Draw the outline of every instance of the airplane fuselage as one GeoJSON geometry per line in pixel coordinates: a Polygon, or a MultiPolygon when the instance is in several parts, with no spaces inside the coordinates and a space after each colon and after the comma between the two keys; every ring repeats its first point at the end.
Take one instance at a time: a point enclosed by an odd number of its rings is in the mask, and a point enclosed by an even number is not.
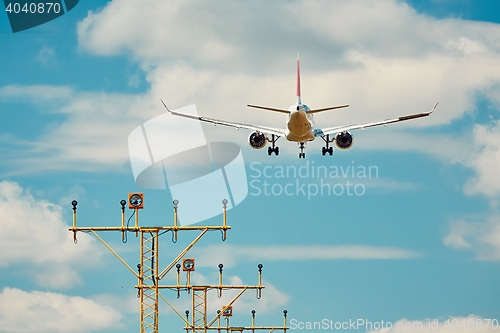
{"type": "Polygon", "coordinates": [[[286,133],[286,137],[288,141],[299,142],[303,142],[310,141],[314,140],[314,119],[312,114],[308,114],[309,108],[304,104],[298,104],[296,105],[292,105],[289,109],[290,113],[289,113],[286,125],[287,130],[286,133]]]}

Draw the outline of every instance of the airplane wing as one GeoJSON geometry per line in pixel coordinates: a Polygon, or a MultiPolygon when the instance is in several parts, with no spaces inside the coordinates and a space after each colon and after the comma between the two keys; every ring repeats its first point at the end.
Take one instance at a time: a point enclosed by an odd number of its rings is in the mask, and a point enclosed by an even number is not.
{"type": "Polygon", "coordinates": [[[399,118],[388,119],[380,121],[370,122],[366,123],[349,125],[345,126],[340,126],[323,129],[317,131],[316,134],[318,136],[328,135],[329,134],[343,132],[356,129],[365,129],[363,128],[378,126],[413,119],[429,116],[435,110],[439,103],[438,101],[431,110],[427,112],[398,117],[399,118]]]}
{"type": "Polygon", "coordinates": [[[209,123],[216,125],[222,125],[238,129],[242,128],[262,132],[269,134],[274,134],[280,136],[285,136],[285,130],[281,129],[274,128],[248,124],[244,124],[232,122],[210,118],[192,115],[178,112],[170,110],[163,101],[160,99],[163,104],[169,113],[173,115],[197,120],[209,123]]]}

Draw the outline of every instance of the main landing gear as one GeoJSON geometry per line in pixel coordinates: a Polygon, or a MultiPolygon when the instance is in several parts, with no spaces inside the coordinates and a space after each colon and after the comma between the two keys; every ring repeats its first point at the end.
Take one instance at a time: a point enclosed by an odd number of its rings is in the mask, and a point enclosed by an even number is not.
{"type": "Polygon", "coordinates": [[[300,149],[299,155],[299,159],[301,158],[305,158],[305,154],[304,150],[305,148],[305,144],[304,142],[300,142],[299,150],[300,149]]]}
{"type": "Polygon", "coordinates": [[[334,141],[335,140],[330,140],[330,135],[326,135],[326,140],[324,135],[320,137],[325,141],[326,145],[326,147],[322,147],[322,155],[324,156],[328,153],[331,157],[333,154],[333,147],[330,147],[329,144],[330,143],[334,141]]]}
{"type": "Polygon", "coordinates": [[[275,145],[276,141],[281,137],[276,135],[272,134],[272,139],[267,138],[267,139],[270,143],[271,141],[272,147],[268,147],[268,155],[271,156],[274,152],[277,157],[279,154],[279,147],[276,147],[275,145]]]}

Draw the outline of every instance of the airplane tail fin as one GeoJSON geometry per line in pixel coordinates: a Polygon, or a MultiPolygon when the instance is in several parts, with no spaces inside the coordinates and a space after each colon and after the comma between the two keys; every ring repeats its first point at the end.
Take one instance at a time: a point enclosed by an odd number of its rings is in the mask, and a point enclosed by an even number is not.
{"type": "MultiPolygon", "coordinates": [[[[296,89],[297,105],[302,105],[301,99],[300,78],[300,63],[299,54],[297,54],[297,70],[296,85],[296,89]]],[[[290,111],[288,110],[274,108],[255,105],[248,104],[247,106],[249,107],[267,110],[277,112],[283,113],[290,114],[290,111]]],[[[348,107],[350,105],[339,105],[341,106],[336,106],[318,109],[310,110],[307,111],[307,113],[317,113],[329,110],[339,109],[348,107]]]]}
{"type": "Polygon", "coordinates": [[[296,91],[297,103],[298,105],[302,104],[301,101],[300,83],[300,65],[299,54],[297,54],[297,74],[296,91]]]}

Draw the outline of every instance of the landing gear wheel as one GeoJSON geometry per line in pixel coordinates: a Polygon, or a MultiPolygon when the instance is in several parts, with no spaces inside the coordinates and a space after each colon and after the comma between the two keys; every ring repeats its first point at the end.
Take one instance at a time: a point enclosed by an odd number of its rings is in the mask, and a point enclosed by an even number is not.
{"type": "Polygon", "coordinates": [[[275,145],[276,141],[281,137],[276,135],[272,134],[271,139],[267,138],[268,141],[271,142],[272,146],[270,147],[268,147],[268,155],[271,156],[274,152],[277,157],[279,154],[279,147],[276,147],[275,145]]]}
{"type": "Polygon", "coordinates": [[[331,147],[330,148],[329,143],[333,142],[333,140],[330,140],[330,135],[326,135],[326,139],[325,136],[320,137],[325,141],[326,145],[325,147],[322,147],[322,155],[324,156],[328,153],[331,157],[333,154],[333,147],[331,147]]]}
{"type": "Polygon", "coordinates": [[[279,147],[268,147],[268,155],[271,156],[274,152],[277,157],[279,154],[279,147]]]}

